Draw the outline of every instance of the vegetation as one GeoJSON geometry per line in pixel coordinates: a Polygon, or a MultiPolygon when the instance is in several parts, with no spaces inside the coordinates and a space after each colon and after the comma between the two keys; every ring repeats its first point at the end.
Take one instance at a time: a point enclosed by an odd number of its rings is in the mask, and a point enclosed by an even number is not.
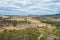
{"type": "Polygon", "coordinates": [[[40,32],[35,28],[30,28],[32,29],[26,28],[28,29],[20,30],[5,30],[0,32],[0,40],[37,40],[37,38],[40,34],[40,32]]]}
{"type": "Polygon", "coordinates": [[[0,17],[0,27],[4,27],[12,25],[12,26],[16,27],[17,25],[24,24],[28,24],[26,23],[30,24],[31,22],[24,20],[26,21],[23,21],[11,20],[9,18],[7,19],[0,17]]]}
{"type": "MultiPolygon", "coordinates": [[[[37,27],[35,27],[33,26],[32,28],[28,25],[29,28],[21,29],[15,30],[17,29],[7,30],[9,29],[0,30],[0,40],[47,40],[48,37],[52,35],[54,35],[58,37],[58,40],[60,40],[60,22],[56,21],[46,20],[45,16],[44,18],[40,17],[42,18],[38,17],[33,17],[33,19],[37,19],[37,21],[41,21],[41,23],[51,24],[53,27],[53,25],[57,27],[58,28],[48,28],[46,24],[46,27],[44,26],[41,27],[37,25],[39,23],[36,23],[37,27]],[[43,21],[44,20],[46,21],[43,21]],[[42,35],[42,36],[41,37],[41,35],[42,35]]],[[[31,24],[31,22],[30,22],[25,19],[24,21],[11,20],[10,21],[8,17],[8,20],[4,18],[0,17],[0,27],[7,27],[8,26],[9,28],[9,25],[13,25],[11,26],[16,27],[18,24],[18,26],[24,28],[21,26],[20,25],[24,24],[22,25],[27,24],[31,24]]],[[[14,16],[14,18],[15,18],[15,17],[14,16]]],[[[24,25],[24,27],[25,27],[25,26],[24,25]]]]}
{"type": "Polygon", "coordinates": [[[58,28],[60,28],[60,22],[58,21],[59,22],[55,21],[53,21],[49,20],[51,21],[48,20],[46,21],[42,21],[40,22],[49,24],[54,25],[58,28]]]}
{"type": "MultiPolygon", "coordinates": [[[[47,40],[47,37],[52,34],[53,35],[55,35],[59,37],[60,38],[60,29],[54,29],[42,28],[25,28],[27,29],[14,30],[8,30],[0,31],[0,40],[38,40],[38,37],[42,34],[43,34],[42,38],[44,39],[42,40],[47,40]]],[[[60,39],[59,39],[59,40],[60,40],[60,39]]]]}

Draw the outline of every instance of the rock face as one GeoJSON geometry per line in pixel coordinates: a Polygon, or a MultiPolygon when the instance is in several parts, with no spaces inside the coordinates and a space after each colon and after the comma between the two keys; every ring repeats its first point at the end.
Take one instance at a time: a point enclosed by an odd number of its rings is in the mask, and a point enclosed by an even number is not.
{"type": "Polygon", "coordinates": [[[13,26],[10,28],[14,27],[19,28],[24,28],[37,27],[48,27],[48,28],[52,27],[50,24],[42,23],[41,20],[36,19],[32,17],[27,17],[29,16],[25,17],[27,16],[1,16],[0,19],[0,26],[1,28],[6,27],[13,26]]]}

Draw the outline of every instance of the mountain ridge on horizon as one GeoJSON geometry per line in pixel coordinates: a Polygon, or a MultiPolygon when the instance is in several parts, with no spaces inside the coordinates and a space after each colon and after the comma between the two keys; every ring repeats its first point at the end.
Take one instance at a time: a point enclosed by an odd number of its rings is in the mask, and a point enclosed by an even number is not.
{"type": "Polygon", "coordinates": [[[27,15],[10,15],[0,14],[0,16],[55,16],[60,15],[60,14],[53,14],[47,15],[49,14],[43,15],[31,15],[33,14],[27,15]]]}

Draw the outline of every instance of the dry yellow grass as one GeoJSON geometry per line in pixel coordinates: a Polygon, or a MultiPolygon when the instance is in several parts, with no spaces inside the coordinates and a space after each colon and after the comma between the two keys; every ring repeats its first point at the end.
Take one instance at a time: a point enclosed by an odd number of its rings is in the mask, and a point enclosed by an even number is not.
{"type": "Polygon", "coordinates": [[[15,29],[16,29],[16,27],[9,25],[11,26],[4,27],[2,28],[10,30],[15,29]]]}

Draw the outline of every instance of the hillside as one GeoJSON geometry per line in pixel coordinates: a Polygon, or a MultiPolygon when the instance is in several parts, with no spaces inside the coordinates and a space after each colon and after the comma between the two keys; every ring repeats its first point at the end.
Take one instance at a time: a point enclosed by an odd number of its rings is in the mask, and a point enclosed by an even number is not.
{"type": "Polygon", "coordinates": [[[60,40],[60,18],[59,18],[55,16],[55,17],[53,17],[52,16],[50,17],[50,16],[43,16],[41,17],[41,16],[7,16],[5,15],[5,16],[0,16],[0,40],[49,40],[49,39],[55,40],[56,39],[56,40],[60,40]],[[56,17],[56,18],[55,17],[56,17]]]}
{"type": "MultiPolygon", "coordinates": [[[[48,28],[55,28],[56,27],[56,25],[54,25],[52,26],[52,23],[50,24],[50,22],[54,21],[53,22],[57,22],[57,25],[60,25],[58,24],[58,21],[60,21],[60,18],[58,18],[57,17],[55,18],[55,17],[53,17],[51,16],[51,17],[50,16],[42,16],[41,18],[40,16],[2,16],[0,17],[0,28],[3,28],[3,29],[9,29],[10,28],[10,29],[19,29],[19,28],[31,28],[31,27],[40,27],[41,29],[43,27],[45,28],[47,26],[48,28]],[[49,23],[47,23],[48,21],[49,23]],[[56,18],[57,18],[57,19],[56,18]]],[[[54,23],[53,23],[54,24],[54,23]]]]}

